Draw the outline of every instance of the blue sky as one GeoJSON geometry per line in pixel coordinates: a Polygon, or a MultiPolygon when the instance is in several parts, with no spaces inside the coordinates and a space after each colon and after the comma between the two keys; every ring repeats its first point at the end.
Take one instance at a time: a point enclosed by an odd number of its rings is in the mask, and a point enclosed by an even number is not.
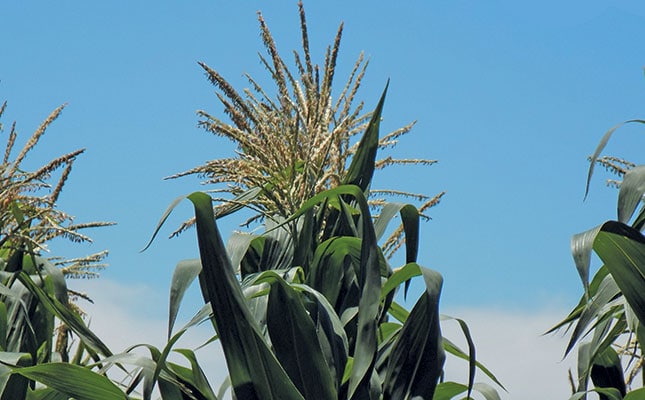
{"type": "MultiPolygon", "coordinates": [[[[433,220],[422,225],[421,263],[444,274],[443,308],[450,309],[481,307],[527,312],[573,307],[582,290],[568,250],[571,235],[614,217],[616,192],[603,186],[607,175],[600,171],[593,178],[589,199],[583,201],[588,156],[606,130],[624,119],[643,118],[645,99],[644,55],[645,7],[639,2],[541,2],[532,4],[511,1],[305,2],[315,61],[319,63],[341,20],[346,24],[337,77],[340,84],[361,50],[371,59],[360,97],[373,107],[387,79],[391,79],[382,126],[384,132],[418,119],[417,125],[391,155],[437,159],[441,162],[429,168],[395,168],[378,176],[374,186],[416,190],[431,194],[448,191],[440,205],[430,211],[433,220]]],[[[189,2],[6,2],[0,6],[0,98],[9,102],[4,124],[16,120],[24,140],[58,104],[69,104],[29,160],[35,165],[69,151],[84,147],[59,206],[82,220],[112,220],[119,225],[90,233],[96,242],[88,247],[57,245],[53,249],[71,256],[109,248],[109,266],[101,279],[131,285],[143,285],[165,295],[175,262],[198,255],[193,231],[170,241],[161,236],[149,250],[139,255],[164,209],[175,197],[201,189],[197,178],[165,181],[161,178],[213,159],[232,155],[232,145],[195,127],[199,108],[221,116],[221,107],[196,61],[204,61],[239,88],[246,87],[241,73],[266,77],[256,54],[262,50],[255,12],[261,9],[283,55],[299,46],[297,2],[230,2],[201,0],[189,2]]],[[[641,163],[645,134],[642,127],[626,127],[612,141],[607,150],[641,163]]],[[[188,203],[178,209],[165,232],[191,214],[188,203]]],[[[165,305],[141,302],[149,313],[165,315],[165,305]]],[[[234,215],[220,223],[225,235],[240,221],[234,215]]]]}

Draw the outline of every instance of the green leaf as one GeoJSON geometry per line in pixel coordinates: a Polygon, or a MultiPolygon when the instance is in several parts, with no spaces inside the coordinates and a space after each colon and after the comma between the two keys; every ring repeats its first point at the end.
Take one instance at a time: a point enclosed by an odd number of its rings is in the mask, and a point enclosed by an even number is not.
{"type": "Polygon", "coordinates": [[[188,196],[195,208],[198,241],[202,264],[202,271],[199,276],[204,300],[212,305],[214,320],[214,326],[219,335],[225,355],[233,388],[238,398],[253,399],[302,399],[302,395],[297,390],[270,350],[248,308],[239,284],[235,276],[220,235],[216,225],[210,197],[204,193],[196,192],[188,196]]]}
{"type": "Polygon", "coordinates": [[[379,319],[379,314],[381,283],[381,272],[379,261],[382,256],[378,247],[367,202],[362,193],[355,193],[354,197],[361,210],[363,234],[361,249],[359,284],[361,291],[359,303],[356,340],[354,352],[354,362],[348,390],[350,399],[357,393],[365,393],[369,391],[372,369],[376,361],[377,343],[377,323],[379,319]]]}
{"type": "Polygon", "coordinates": [[[11,366],[25,367],[30,366],[34,363],[30,354],[26,353],[18,353],[0,352],[0,360],[3,364],[0,364],[0,400],[6,400],[21,399],[25,397],[29,382],[25,377],[19,375],[11,374],[11,366]]]}
{"type": "Polygon", "coordinates": [[[593,243],[602,226],[598,226],[587,231],[574,235],[571,239],[571,250],[577,270],[584,286],[586,295],[589,288],[589,273],[591,254],[593,247],[593,243]]]}
{"type": "MultiPolygon", "coordinates": [[[[243,208],[263,191],[262,188],[251,188],[228,202],[230,206],[219,210],[219,211],[215,218],[220,218],[226,216],[243,208]]],[[[148,242],[141,251],[142,252],[148,249],[155,239],[163,225],[172,212],[187,196],[183,195],[173,200],[166,210],[165,210],[148,242]]]]}
{"type": "Polygon", "coordinates": [[[315,324],[320,344],[330,369],[332,376],[335,376],[336,382],[341,382],[347,361],[349,349],[347,336],[343,325],[333,307],[323,295],[317,291],[306,285],[300,284],[290,284],[293,288],[300,291],[306,295],[308,300],[306,307],[315,324]]]}
{"type": "MultiPolygon", "coordinates": [[[[448,339],[444,337],[442,340],[442,345],[445,351],[450,354],[459,358],[470,362],[470,356],[467,354],[456,345],[448,339]]],[[[498,385],[504,390],[506,389],[492,372],[486,367],[478,361],[476,361],[475,364],[478,370],[482,372],[494,382],[498,385]]]]}
{"type": "Polygon", "coordinates": [[[188,371],[190,372],[190,376],[182,376],[183,380],[189,382],[193,388],[198,390],[205,400],[218,400],[210,385],[202,369],[197,360],[195,353],[189,349],[176,349],[173,351],[181,354],[190,361],[191,367],[188,371]]]}
{"type": "Polygon", "coordinates": [[[645,388],[641,388],[634,390],[627,393],[623,400],[645,400],[645,388]]]}
{"type": "MultiPolygon", "coordinates": [[[[358,288],[358,275],[360,271],[360,259],[361,239],[353,237],[334,237],[322,243],[316,249],[307,282],[310,286],[321,293],[334,305],[343,303],[347,305],[356,305],[357,301],[348,301],[347,298],[354,297],[358,288]]],[[[339,309],[339,314],[344,310],[339,309]]]]}
{"type": "Polygon", "coordinates": [[[389,80],[374,111],[373,111],[371,119],[360,142],[357,150],[353,157],[345,177],[342,182],[345,185],[356,185],[364,192],[367,190],[371,182],[375,167],[375,162],[378,145],[380,120],[387,89],[389,85],[389,80]]]}
{"type": "Polygon", "coordinates": [[[590,159],[590,166],[588,172],[587,180],[585,190],[585,199],[588,194],[590,182],[594,170],[595,164],[600,154],[605,147],[608,142],[610,138],[617,129],[622,126],[629,123],[638,123],[645,124],[645,120],[633,119],[635,120],[629,120],[614,126],[607,131],[602,138],[593,154],[590,159]]]}
{"type": "Polygon", "coordinates": [[[259,236],[257,235],[251,234],[244,232],[234,232],[230,235],[226,245],[226,249],[230,259],[233,267],[236,272],[239,272],[240,268],[240,264],[248,250],[251,242],[259,236]]]}
{"type": "Polygon", "coordinates": [[[467,391],[469,386],[454,382],[448,381],[447,382],[443,382],[438,385],[437,386],[432,400],[452,400],[456,396],[467,391]]]}
{"type": "Polygon", "coordinates": [[[578,319],[565,351],[565,356],[573,349],[575,345],[585,333],[590,324],[596,321],[597,318],[602,318],[602,314],[606,312],[606,308],[608,303],[619,294],[619,289],[614,280],[611,276],[606,276],[603,280],[597,292],[584,307],[578,319]]]}
{"type": "MultiPolygon", "coordinates": [[[[7,305],[3,300],[0,304],[0,351],[7,351],[7,333],[9,328],[7,314],[7,305]]],[[[16,321],[11,321],[14,322],[16,321]]]]}
{"type": "Polygon", "coordinates": [[[409,311],[399,304],[393,301],[388,310],[388,313],[398,321],[402,323],[406,323],[405,322],[409,316],[409,311]]]}
{"type": "MultiPolygon", "coordinates": [[[[26,394],[26,400],[69,400],[69,396],[68,396],[63,393],[57,391],[50,388],[42,388],[34,390],[29,390],[26,394]]],[[[20,397],[14,397],[15,400],[20,397]]]]}
{"type": "MultiPolygon", "coordinates": [[[[626,393],[625,380],[620,359],[618,355],[614,349],[610,347],[606,347],[603,352],[597,355],[593,364],[591,371],[591,377],[596,388],[614,388],[619,391],[622,398],[626,393]]],[[[601,400],[608,400],[608,398],[602,394],[599,396],[601,400]]]]}
{"type": "Polygon", "coordinates": [[[12,372],[41,383],[78,400],[94,400],[98,399],[105,400],[124,400],[128,398],[119,388],[106,377],[83,367],[66,363],[47,363],[24,368],[16,367],[12,367],[12,372]]]}
{"type": "Polygon", "coordinates": [[[443,279],[439,273],[425,268],[422,271],[426,287],[425,291],[415,305],[403,326],[392,351],[387,367],[383,389],[385,398],[412,398],[416,397],[431,399],[443,369],[445,358],[439,321],[439,300],[443,279]]]}
{"type": "Polygon", "coordinates": [[[18,273],[18,279],[33,295],[37,297],[40,304],[62,321],[75,333],[83,340],[85,346],[95,352],[108,356],[112,354],[108,348],[85,324],[80,316],[70,308],[45,292],[41,288],[37,286],[29,276],[23,272],[18,273]]]}
{"type": "Polygon", "coordinates": [[[276,274],[270,290],[267,311],[267,326],[276,356],[296,386],[306,399],[327,399],[332,400],[337,398],[337,389],[320,346],[316,329],[300,298],[295,290],[294,290],[276,274]]]}
{"type": "MultiPolygon", "coordinates": [[[[469,386],[449,381],[440,383],[437,387],[434,396],[431,400],[452,400],[456,396],[467,391],[469,386]]],[[[500,400],[500,397],[498,393],[494,388],[487,384],[478,382],[474,384],[473,389],[481,394],[485,400],[500,400]]],[[[473,399],[468,396],[463,399],[473,399]]]]}
{"type": "Polygon", "coordinates": [[[579,318],[589,301],[589,299],[596,295],[600,286],[604,279],[609,273],[606,266],[602,266],[595,274],[589,286],[589,290],[581,296],[581,298],[576,306],[569,314],[566,318],[548,330],[545,334],[550,334],[565,326],[570,324],[574,321],[579,318]]]}
{"type": "MultiPolygon", "coordinates": [[[[417,262],[419,236],[419,220],[420,215],[418,209],[412,205],[408,204],[402,208],[400,212],[405,234],[406,248],[406,263],[417,262]]],[[[406,287],[406,293],[407,291],[407,285],[406,287]]]]}
{"type": "Polygon", "coordinates": [[[594,249],[606,266],[631,307],[641,323],[645,323],[645,293],[643,289],[645,285],[645,238],[639,231],[619,222],[609,221],[603,225],[601,231],[594,242],[594,249]]]}
{"type": "Polygon", "coordinates": [[[466,322],[461,319],[448,316],[442,314],[440,318],[442,321],[447,320],[453,320],[458,323],[467,342],[468,348],[469,375],[468,382],[468,390],[467,397],[470,397],[473,388],[476,370],[476,352],[475,345],[466,322]]]}
{"type": "Polygon", "coordinates": [[[378,217],[374,222],[374,227],[375,233],[377,240],[380,240],[384,234],[389,224],[396,214],[406,205],[402,203],[387,203],[383,205],[383,206],[378,217]]]}
{"type": "Polygon", "coordinates": [[[627,224],[633,215],[645,192],[645,165],[637,166],[627,172],[624,176],[620,187],[618,199],[618,221],[627,224]]]}
{"type": "Polygon", "coordinates": [[[168,331],[167,336],[169,340],[172,335],[172,331],[178,312],[182,300],[186,291],[198,275],[201,270],[201,264],[199,260],[184,260],[179,262],[174,271],[171,283],[170,291],[169,312],[168,331]]]}
{"type": "Polygon", "coordinates": [[[422,274],[420,266],[416,262],[412,262],[407,264],[401,268],[397,269],[387,280],[382,286],[380,296],[381,300],[384,300],[388,294],[397,288],[403,283],[409,280],[414,277],[422,274]]]}

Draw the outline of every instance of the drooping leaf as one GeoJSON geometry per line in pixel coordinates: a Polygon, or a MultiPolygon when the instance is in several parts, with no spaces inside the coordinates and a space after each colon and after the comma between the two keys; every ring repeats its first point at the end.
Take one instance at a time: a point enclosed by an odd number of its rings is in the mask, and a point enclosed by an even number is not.
{"type": "Polygon", "coordinates": [[[169,340],[172,335],[172,331],[178,312],[182,300],[186,291],[198,275],[201,270],[201,264],[199,260],[182,260],[176,267],[172,277],[170,291],[169,312],[168,331],[167,336],[169,340]]]}
{"type": "Polygon", "coordinates": [[[240,264],[248,250],[251,242],[258,237],[258,235],[242,232],[234,232],[230,235],[226,245],[226,249],[230,259],[233,267],[236,272],[239,272],[240,268],[240,264]]]}
{"type": "Polygon", "coordinates": [[[97,335],[88,328],[80,316],[74,311],[67,306],[61,303],[54,297],[44,292],[41,288],[37,286],[29,276],[21,271],[17,276],[21,283],[33,294],[37,297],[40,304],[62,321],[75,333],[83,340],[85,346],[95,352],[108,356],[112,354],[108,347],[100,340],[97,335]]]}
{"type": "Polygon", "coordinates": [[[418,397],[432,399],[437,384],[443,369],[445,355],[442,345],[442,336],[439,322],[440,318],[438,309],[442,283],[443,279],[439,273],[423,268],[422,272],[426,286],[425,291],[415,305],[403,326],[392,351],[388,364],[384,385],[384,397],[393,399],[418,397]]]}
{"type": "Polygon", "coordinates": [[[391,221],[400,211],[406,204],[400,203],[386,203],[382,208],[378,217],[374,222],[374,228],[377,241],[381,239],[384,234],[386,230],[388,225],[391,221]]]}
{"type": "Polygon", "coordinates": [[[596,161],[597,161],[598,157],[607,144],[610,138],[617,129],[626,124],[631,123],[638,123],[645,124],[645,120],[633,119],[635,120],[629,120],[622,123],[616,125],[608,130],[601,139],[592,156],[591,156],[585,190],[585,199],[588,194],[590,182],[592,177],[596,161]]]}
{"type": "Polygon", "coordinates": [[[246,306],[246,302],[227,256],[223,242],[216,226],[210,196],[197,192],[188,196],[195,208],[198,241],[202,264],[202,271],[199,276],[204,300],[212,305],[215,327],[218,331],[229,369],[232,385],[238,398],[259,399],[302,399],[302,397],[269,349],[254,319],[246,306]]]}
{"type": "Polygon", "coordinates": [[[586,295],[589,287],[589,273],[591,254],[593,247],[593,243],[602,226],[598,226],[587,231],[574,235],[571,240],[571,250],[574,261],[585,290],[586,295]]]}
{"type": "Polygon", "coordinates": [[[417,261],[419,238],[419,217],[420,217],[418,209],[412,205],[408,204],[402,208],[400,212],[405,234],[406,248],[406,263],[411,263],[417,261]]]}
{"type": "Polygon", "coordinates": [[[633,215],[638,205],[641,201],[645,192],[645,165],[637,166],[630,170],[625,174],[619,190],[617,211],[618,217],[618,221],[627,224],[633,215]]]}
{"type": "Polygon", "coordinates": [[[382,287],[380,297],[382,301],[388,294],[400,286],[400,285],[414,277],[421,275],[421,267],[414,262],[412,262],[407,264],[401,268],[397,269],[387,280],[382,287]]]}
{"type": "MultiPolygon", "coordinates": [[[[215,218],[221,218],[237,211],[245,207],[245,206],[262,192],[262,188],[251,188],[232,199],[228,201],[229,206],[219,210],[219,211],[215,218]]],[[[141,251],[142,252],[148,249],[155,239],[165,222],[172,212],[181,202],[187,198],[187,195],[182,195],[172,201],[163,214],[148,242],[141,251]]]]}
{"type": "MultiPolygon", "coordinates": [[[[623,374],[621,362],[618,355],[614,349],[610,347],[606,347],[605,350],[596,357],[591,370],[591,378],[596,388],[614,388],[620,392],[621,397],[624,397],[626,393],[625,379],[623,374]]],[[[609,397],[603,394],[599,395],[600,400],[609,400],[609,397]]]]}
{"type": "Polygon", "coordinates": [[[645,285],[645,237],[638,231],[620,222],[610,221],[604,224],[594,243],[594,249],[609,270],[618,286],[641,323],[645,323],[645,293],[642,289],[645,285]]]}
{"type": "Polygon", "coordinates": [[[468,379],[468,390],[467,397],[470,397],[475,381],[475,376],[477,364],[476,355],[476,350],[475,345],[469,330],[468,326],[464,320],[457,318],[452,317],[445,315],[441,315],[441,321],[452,320],[456,321],[459,325],[466,340],[468,347],[469,378],[468,379]]]}

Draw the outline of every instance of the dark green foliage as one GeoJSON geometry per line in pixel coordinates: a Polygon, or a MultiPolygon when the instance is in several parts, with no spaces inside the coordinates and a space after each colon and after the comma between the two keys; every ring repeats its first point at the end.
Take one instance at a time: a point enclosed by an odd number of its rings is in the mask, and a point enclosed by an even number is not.
{"type": "MultiPolygon", "coordinates": [[[[641,232],[644,227],[645,209],[642,205],[645,192],[645,167],[630,165],[628,169],[611,168],[613,160],[628,165],[620,159],[598,157],[610,138],[622,123],[611,129],[604,135],[592,156],[587,181],[587,191],[596,162],[609,167],[623,178],[618,195],[616,221],[608,221],[573,237],[571,243],[573,257],[584,287],[584,293],[578,304],[565,319],[553,328],[550,332],[564,326],[572,327],[570,340],[565,351],[566,356],[578,343],[578,381],[573,399],[583,398],[587,392],[590,378],[600,399],[640,398],[642,390],[630,391],[634,376],[642,368],[645,312],[645,237],[641,232]],[[592,251],[596,253],[603,264],[589,281],[592,251]],[[624,368],[628,368],[629,374],[624,374],[624,368]]],[[[643,120],[632,120],[625,123],[645,123],[643,120]]]]}

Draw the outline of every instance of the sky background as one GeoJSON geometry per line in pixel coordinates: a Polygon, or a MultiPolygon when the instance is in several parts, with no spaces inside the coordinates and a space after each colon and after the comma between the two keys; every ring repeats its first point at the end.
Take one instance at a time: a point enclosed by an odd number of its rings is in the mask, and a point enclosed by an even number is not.
{"type": "MultiPolygon", "coordinates": [[[[361,1],[305,2],[314,62],[320,62],[341,21],[346,22],[336,78],[339,89],[361,50],[371,59],[360,97],[372,109],[387,80],[391,80],[383,116],[382,132],[388,132],[417,119],[417,125],[389,155],[440,160],[432,167],[397,167],[379,173],[373,186],[430,193],[447,192],[439,206],[430,210],[432,221],[422,224],[420,263],[441,272],[445,279],[441,306],[446,313],[470,318],[481,359],[495,371],[511,391],[502,398],[567,398],[566,362],[560,363],[564,341],[539,336],[572,309],[583,291],[568,249],[570,237],[615,216],[616,191],[605,187],[606,174],[599,170],[592,180],[589,198],[583,202],[588,157],[605,131],[623,120],[644,117],[645,91],[645,5],[638,1],[600,2],[431,1],[373,2],[361,1]],[[551,397],[531,389],[531,380],[537,375],[553,380],[551,397]]],[[[238,90],[247,87],[243,72],[265,80],[267,76],[256,54],[263,51],[255,12],[261,9],[285,59],[301,45],[296,1],[128,2],[32,1],[0,3],[0,99],[9,101],[3,124],[15,121],[23,142],[57,105],[69,104],[27,161],[36,167],[57,156],[79,148],[88,149],[78,160],[58,206],[83,221],[110,220],[119,225],[90,232],[95,242],[88,246],[53,243],[54,254],[72,257],[109,248],[109,267],[96,282],[71,282],[70,287],[85,289],[96,298],[94,322],[117,347],[133,343],[116,339],[125,331],[155,334],[162,340],[168,288],[177,261],[198,256],[194,230],[169,241],[162,234],[148,251],[139,253],[172,199],[202,188],[196,176],[167,181],[162,178],[234,152],[233,145],[196,127],[198,108],[222,116],[220,104],[197,62],[202,61],[223,74],[238,90]]],[[[627,126],[613,138],[606,151],[642,163],[645,137],[642,127],[627,126]]],[[[167,234],[192,213],[188,202],[178,208],[162,233],[167,234]]],[[[232,215],[219,224],[226,237],[243,219],[232,215]]],[[[194,289],[187,300],[187,316],[199,307],[199,293],[194,289]]],[[[216,383],[221,372],[215,356],[212,360],[216,383]]]]}

